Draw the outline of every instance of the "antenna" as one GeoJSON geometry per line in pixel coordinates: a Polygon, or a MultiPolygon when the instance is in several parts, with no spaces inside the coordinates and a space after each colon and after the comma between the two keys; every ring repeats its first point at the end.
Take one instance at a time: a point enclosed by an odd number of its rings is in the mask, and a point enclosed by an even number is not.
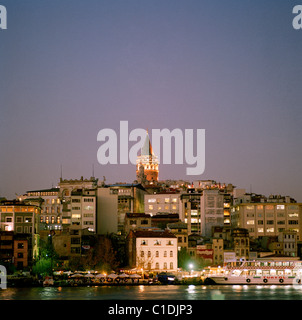
{"type": "Polygon", "coordinates": [[[62,163],[60,166],[60,177],[62,181],[62,163]]]}
{"type": "Polygon", "coordinates": [[[92,177],[96,177],[94,175],[94,164],[92,164],[92,177]]]}

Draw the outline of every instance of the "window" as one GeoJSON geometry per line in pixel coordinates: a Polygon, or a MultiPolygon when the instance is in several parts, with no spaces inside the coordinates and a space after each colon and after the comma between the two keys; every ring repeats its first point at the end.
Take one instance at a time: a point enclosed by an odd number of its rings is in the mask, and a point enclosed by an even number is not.
{"type": "Polygon", "coordinates": [[[167,251],[164,251],[164,257],[167,257],[167,251]]]}
{"type": "Polygon", "coordinates": [[[161,241],[157,240],[155,240],[154,243],[154,245],[161,245],[161,241]]]}
{"type": "Polygon", "coordinates": [[[274,221],[273,220],[269,220],[265,223],[267,223],[267,225],[273,225],[274,223],[274,221]]]}
{"type": "Polygon", "coordinates": [[[22,223],[23,220],[22,217],[16,217],[16,222],[18,223],[22,223]]]}
{"type": "Polygon", "coordinates": [[[170,257],[173,257],[173,251],[170,251],[170,257]]]}
{"type": "Polygon", "coordinates": [[[80,237],[74,237],[72,238],[71,239],[71,244],[80,244],[80,237]]]}
{"type": "Polygon", "coordinates": [[[151,256],[151,251],[148,251],[148,258],[152,257],[151,256]]]}
{"type": "Polygon", "coordinates": [[[262,220],[258,220],[258,225],[263,225],[264,223],[264,221],[262,220]]]}
{"type": "Polygon", "coordinates": [[[285,208],[285,206],[283,205],[277,205],[276,209],[277,207],[277,210],[284,210],[285,208]]]}
{"type": "Polygon", "coordinates": [[[169,203],[170,201],[170,199],[169,198],[165,198],[165,204],[169,203]]]}
{"type": "Polygon", "coordinates": [[[157,269],[159,269],[159,264],[160,263],[156,262],[155,267],[157,269]]]}
{"type": "Polygon", "coordinates": [[[274,228],[273,227],[271,228],[267,228],[266,232],[269,233],[273,233],[274,232],[274,228]]]}
{"type": "Polygon", "coordinates": [[[170,269],[173,269],[173,262],[170,262],[170,269]]]}
{"type": "Polygon", "coordinates": [[[254,225],[254,220],[249,220],[248,219],[247,224],[252,225],[254,225]]]}
{"type": "Polygon", "coordinates": [[[164,262],[164,264],[163,268],[166,269],[167,269],[167,262],[164,262]]]}
{"type": "Polygon", "coordinates": [[[156,251],[156,257],[159,257],[159,251],[156,251]]]}
{"type": "Polygon", "coordinates": [[[147,240],[141,240],[141,245],[147,245],[148,244],[147,240]]]}
{"type": "Polygon", "coordinates": [[[141,256],[143,259],[144,255],[144,251],[141,251],[141,256]]]}
{"type": "Polygon", "coordinates": [[[153,205],[149,205],[148,209],[149,207],[149,210],[153,210],[153,205]]]}
{"type": "Polygon", "coordinates": [[[148,203],[155,203],[156,201],[156,199],[154,198],[150,198],[152,199],[148,199],[148,203]]]}
{"type": "Polygon", "coordinates": [[[173,241],[171,240],[167,240],[167,245],[173,245],[173,241]]]}
{"type": "Polygon", "coordinates": [[[24,244],[25,243],[19,242],[17,246],[19,250],[20,249],[24,249],[24,244]]]}

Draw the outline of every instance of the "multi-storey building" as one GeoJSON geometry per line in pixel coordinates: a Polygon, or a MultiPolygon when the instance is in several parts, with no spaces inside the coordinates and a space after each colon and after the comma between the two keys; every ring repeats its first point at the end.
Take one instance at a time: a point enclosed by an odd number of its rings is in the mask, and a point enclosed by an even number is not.
{"type": "Polygon", "coordinates": [[[18,198],[22,199],[26,203],[39,206],[41,209],[39,224],[39,230],[62,230],[62,206],[60,196],[60,188],[51,188],[49,189],[35,190],[29,191],[24,195],[18,198]]]}
{"type": "Polygon", "coordinates": [[[144,205],[145,203],[144,209],[145,213],[150,214],[151,216],[155,215],[160,212],[172,213],[176,213],[179,214],[180,206],[180,193],[172,192],[158,192],[160,193],[152,194],[145,194],[144,197],[144,205]]]}
{"type": "Polygon", "coordinates": [[[96,190],[92,189],[78,189],[80,190],[75,190],[71,192],[71,201],[70,205],[71,213],[71,217],[70,221],[72,226],[78,226],[83,229],[87,227],[90,232],[96,232],[96,190]]]}
{"type": "Polygon", "coordinates": [[[149,214],[141,213],[126,213],[125,219],[124,230],[124,234],[126,235],[132,230],[143,228],[151,228],[151,217],[149,214]]]}
{"type": "Polygon", "coordinates": [[[144,195],[146,192],[144,188],[141,184],[131,184],[119,183],[115,184],[107,185],[104,187],[110,189],[110,194],[117,195],[117,213],[111,213],[117,215],[117,223],[116,227],[117,229],[116,233],[122,234],[124,229],[124,222],[126,213],[144,213],[144,195]]]}
{"type": "Polygon", "coordinates": [[[248,229],[250,237],[255,238],[267,236],[277,236],[286,230],[291,231],[295,231],[297,234],[297,240],[301,240],[301,227],[302,205],[301,203],[285,202],[258,202],[254,203],[241,203],[232,207],[231,219],[233,227],[238,227],[248,229]]]}
{"type": "Polygon", "coordinates": [[[219,190],[203,190],[201,197],[200,204],[200,210],[201,230],[201,234],[207,237],[212,237],[213,227],[218,226],[224,226],[224,198],[222,194],[221,194],[219,190]]]}
{"type": "Polygon", "coordinates": [[[178,249],[179,252],[182,248],[188,249],[188,233],[187,228],[188,230],[187,224],[183,222],[177,222],[175,223],[169,223],[167,226],[168,230],[172,233],[177,237],[178,249]]]}
{"type": "Polygon", "coordinates": [[[127,238],[128,255],[129,259],[129,265],[138,269],[142,269],[150,271],[155,271],[159,272],[164,271],[177,271],[177,239],[175,235],[167,231],[158,230],[154,231],[148,230],[131,230],[127,238]]]}
{"type": "Polygon", "coordinates": [[[22,236],[28,243],[28,258],[30,261],[38,255],[38,243],[39,239],[38,230],[38,223],[41,210],[40,207],[32,205],[28,205],[23,202],[15,201],[5,201],[0,206],[0,230],[5,231],[13,231],[16,236],[22,236]]]}
{"type": "Polygon", "coordinates": [[[247,229],[241,228],[234,228],[232,231],[233,246],[236,257],[237,260],[241,260],[239,259],[245,260],[249,259],[250,249],[250,245],[249,241],[250,241],[249,237],[249,233],[247,229]]]}
{"type": "Polygon", "coordinates": [[[64,229],[72,227],[88,228],[89,231],[96,232],[96,194],[97,184],[98,180],[93,177],[84,180],[82,176],[81,179],[67,180],[60,179],[59,185],[60,189],[60,193],[59,195],[62,205],[62,216],[61,222],[64,229]]]}
{"type": "Polygon", "coordinates": [[[184,193],[180,195],[181,203],[180,216],[180,220],[187,224],[188,228],[188,234],[195,233],[201,234],[201,218],[200,205],[201,193],[196,193],[192,191],[193,192],[184,193]]]}

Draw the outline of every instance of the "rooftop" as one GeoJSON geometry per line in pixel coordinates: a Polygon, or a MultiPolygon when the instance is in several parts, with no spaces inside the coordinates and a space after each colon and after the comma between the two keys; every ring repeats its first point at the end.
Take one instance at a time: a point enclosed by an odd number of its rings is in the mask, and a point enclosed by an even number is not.
{"type": "Polygon", "coordinates": [[[148,238],[176,238],[176,236],[168,231],[166,230],[136,230],[132,232],[136,238],[143,238],[141,237],[148,238]]]}

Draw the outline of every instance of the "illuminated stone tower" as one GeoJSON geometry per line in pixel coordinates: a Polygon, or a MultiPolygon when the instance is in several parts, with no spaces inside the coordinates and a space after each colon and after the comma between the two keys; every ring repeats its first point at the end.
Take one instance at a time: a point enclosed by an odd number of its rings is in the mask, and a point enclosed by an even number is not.
{"type": "Polygon", "coordinates": [[[138,182],[143,184],[148,183],[153,183],[158,181],[159,168],[159,164],[157,156],[154,155],[150,140],[149,137],[148,132],[147,130],[146,137],[143,147],[141,149],[141,154],[137,159],[136,171],[137,177],[138,182]]]}

